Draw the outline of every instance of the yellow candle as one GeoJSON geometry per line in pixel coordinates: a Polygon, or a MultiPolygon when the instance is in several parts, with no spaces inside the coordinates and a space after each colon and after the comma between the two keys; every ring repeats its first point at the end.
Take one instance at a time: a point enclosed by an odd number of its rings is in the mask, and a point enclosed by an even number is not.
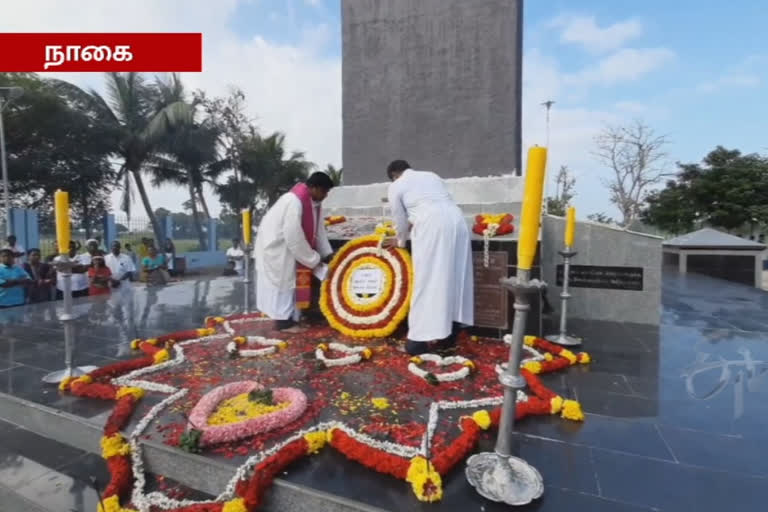
{"type": "Polygon", "coordinates": [[[242,213],[243,239],[244,245],[250,245],[252,238],[252,230],[251,213],[249,209],[245,209],[242,213]]]}
{"type": "Polygon", "coordinates": [[[564,238],[564,242],[566,247],[572,247],[574,242],[575,226],[575,207],[570,207],[567,212],[565,233],[564,238]]]}
{"type": "Polygon", "coordinates": [[[525,187],[519,231],[518,244],[518,268],[525,270],[530,270],[532,266],[536,252],[541,215],[541,211],[547,152],[546,148],[535,146],[529,150],[527,163],[525,187]]]}
{"type": "Polygon", "coordinates": [[[69,208],[69,203],[68,192],[60,190],[55,191],[55,214],[56,230],[58,249],[60,254],[68,254],[69,250],[71,235],[70,229],[69,208]]]}

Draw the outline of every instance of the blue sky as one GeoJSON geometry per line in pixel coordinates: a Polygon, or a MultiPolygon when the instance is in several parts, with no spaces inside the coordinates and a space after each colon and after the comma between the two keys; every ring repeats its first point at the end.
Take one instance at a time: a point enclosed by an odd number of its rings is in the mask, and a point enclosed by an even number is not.
{"type": "MultiPolygon", "coordinates": [[[[606,123],[623,123],[638,117],[658,133],[669,135],[669,170],[674,170],[674,161],[697,161],[718,144],[748,152],[768,152],[766,84],[768,77],[768,38],[765,31],[765,2],[747,0],[731,3],[686,0],[634,2],[527,0],[525,10],[524,121],[523,144],[544,144],[544,112],[539,103],[549,99],[557,101],[552,112],[550,170],[566,163],[577,175],[576,205],[580,216],[599,211],[615,215],[601,181],[608,173],[592,158],[593,138],[606,123]]],[[[57,0],[30,0],[13,4],[0,20],[0,31],[201,31],[204,35],[204,73],[184,75],[189,88],[203,88],[211,94],[225,94],[231,84],[243,88],[248,98],[249,112],[263,132],[283,131],[291,149],[302,150],[318,165],[341,164],[341,36],[339,0],[134,0],[128,10],[122,0],[78,0],[78,11],[57,0]]],[[[184,191],[158,190],[151,193],[153,205],[175,208],[184,198],[184,191]]],[[[103,78],[97,75],[71,74],[61,77],[83,85],[103,88],[103,78]]]]}

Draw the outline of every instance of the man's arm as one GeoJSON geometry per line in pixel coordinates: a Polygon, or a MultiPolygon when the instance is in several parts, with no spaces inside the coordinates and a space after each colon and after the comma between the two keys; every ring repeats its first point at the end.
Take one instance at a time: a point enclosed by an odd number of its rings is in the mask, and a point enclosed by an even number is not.
{"type": "Polygon", "coordinates": [[[399,247],[405,247],[409,231],[409,224],[406,210],[402,200],[402,193],[396,182],[389,186],[388,195],[388,201],[391,207],[393,220],[397,235],[397,239],[399,247]]]}
{"type": "Polygon", "coordinates": [[[301,222],[302,212],[301,202],[296,198],[289,202],[283,222],[283,235],[285,239],[287,247],[290,252],[299,263],[311,269],[315,268],[320,262],[321,258],[320,254],[311,248],[305,237],[301,222]]]}
{"type": "Polygon", "coordinates": [[[323,217],[322,218],[322,214],[318,220],[317,241],[317,250],[321,256],[322,260],[325,262],[332,256],[333,250],[330,244],[327,234],[323,217]]]}

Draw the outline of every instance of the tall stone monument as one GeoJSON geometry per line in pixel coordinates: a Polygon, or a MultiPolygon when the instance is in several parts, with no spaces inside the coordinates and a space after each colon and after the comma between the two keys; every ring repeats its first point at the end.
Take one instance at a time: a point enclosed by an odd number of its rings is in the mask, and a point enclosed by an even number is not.
{"type": "Polygon", "coordinates": [[[444,177],[520,175],[521,153],[522,0],[342,0],[343,66],[343,157],[345,185],[361,185],[382,181],[386,164],[395,158],[404,158],[417,168],[434,170],[444,177]]]}

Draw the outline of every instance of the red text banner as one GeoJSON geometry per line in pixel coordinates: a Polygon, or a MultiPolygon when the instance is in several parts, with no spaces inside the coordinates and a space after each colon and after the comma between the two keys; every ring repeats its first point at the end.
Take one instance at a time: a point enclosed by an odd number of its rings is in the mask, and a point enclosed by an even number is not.
{"type": "Polygon", "coordinates": [[[0,72],[122,72],[126,71],[145,72],[202,72],[202,33],[0,33],[0,72]]]}

